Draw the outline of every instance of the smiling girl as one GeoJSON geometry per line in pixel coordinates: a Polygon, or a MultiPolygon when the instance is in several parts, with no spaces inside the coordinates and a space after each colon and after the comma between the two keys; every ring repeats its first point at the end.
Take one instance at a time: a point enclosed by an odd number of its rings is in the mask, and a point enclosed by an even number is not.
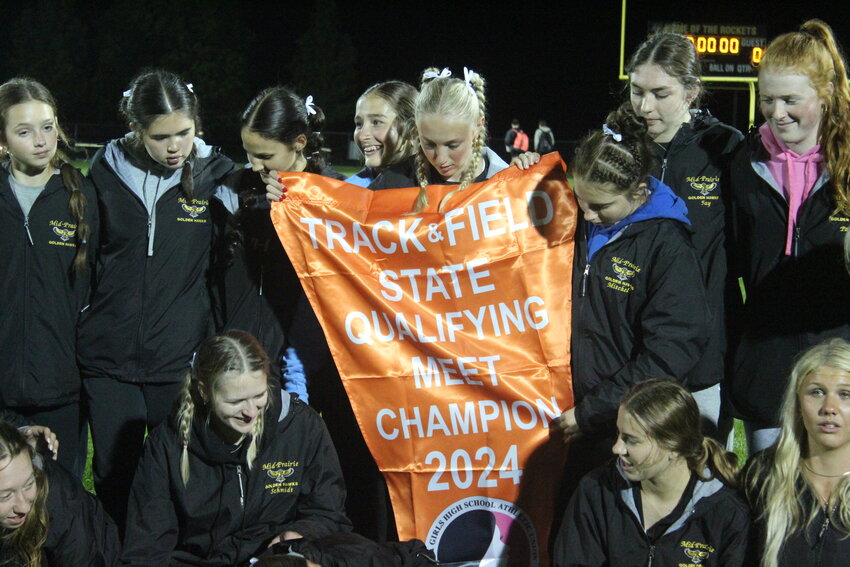
{"type": "Polygon", "coordinates": [[[164,419],[180,389],[181,380],[193,351],[210,329],[210,304],[206,281],[212,233],[209,210],[210,200],[217,195],[232,203],[235,199],[219,184],[233,168],[232,162],[194,135],[200,130],[198,100],[189,84],[170,72],[158,70],[145,72],[134,78],[119,107],[131,130],[124,138],[112,141],[94,156],[89,175],[95,185],[102,224],[95,288],[90,307],[81,319],[78,344],[94,447],[93,469],[95,486],[111,516],[123,527],[129,485],[142,450],[144,434],[164,419]]]}
{"type": "Polygon", "coordinates": [[[127,520],[127,532],[122,565],[197,565],[220,566],[243,565],[275,542],[301,537],[314,538],[352,529],[343,511],[345,488],[334,448],[319,415],[296,397],[280,391],[271,375],[268,358],[257,340],[248,333],[234,330],[203,340],[187,375],[177,411],[147,438],[145,452],[134,480],[127,520]]]}
{"type": "Polygon", "coordinates": [[[413,134],[412,126],[414,113],[415,100],[418,93],[415,88],[407,83],[399,81],[386,81],[372,86],[363,93],[356,103],[354,140],[364,156],[364,168],[356,174],[348,178],[346,182],[365,187],[370,187],[379,175],[401,176],[406,179],[412,177],[412,159],[417,151],[418,141],[413,134]]]}
{"type": "Polygon", "coordinates": [[[850,338],[850,279],[842,264],[842,241],[850,223],[850,97],[845,63],[829,26],[817,19],[804,23],[800,31],[780,35],[769,44],[759,68],[759,101],[765,122],[737,151],[731,168],[737,259],[747,294],[736,329],[738,337],[729,394],[736,416],[745,421],[751,453],[767,447],[777,438],[780,401],[794,358],[800,350],[833,336],[850,338]]]}
{"type": "Polygon", "coordinates": [[[120,554],[120,543],[115,525],[105,513],[97,499],[85,491],[79,481],[75,479],[62,467],[42,458],[29,446],[23,433],[5,421],[0,421],[0,564],[26,567],[46,567],[75,566],[92,567],[116,565],[120,554]]]}
{"type": "Polygon", "coordinates": [[[702,433],[697,403],[686,389],[671,380],[653,379],[634,385],[623,398],[617,414],[617,440],[612,450],[617,460],[592,472],[583,479],[568,508],[555,543],[553,564],[557,567],[572,567],[594,565],[622,566],[696,564],[707,567],[727,567],[744,565],[749,538],[750,515],[748,507],[736,491],[737,457],[702,433]]]}
{"type": "Polygon", "coordinates": [[[0,323],[0,366],[3,370],[0,380],[0,408],[12,408],[18,413],[61,433],[63,448],[60,458],[63,464],[81,478],[84,466],[76,460],[81,433],[80,402],[81,379],[77,366],[75,337],[78,318],[88,298],[97,230],[97,206],[92,188],[67,161],[58,147],[69,143],[58,121],[56,104],[50,92],[41,84],[31,79],[17,78],[0,85],[0,154],[3,158],[0,177],[0,272],[6,275],[0,285],[7,311],[0,323]]]}

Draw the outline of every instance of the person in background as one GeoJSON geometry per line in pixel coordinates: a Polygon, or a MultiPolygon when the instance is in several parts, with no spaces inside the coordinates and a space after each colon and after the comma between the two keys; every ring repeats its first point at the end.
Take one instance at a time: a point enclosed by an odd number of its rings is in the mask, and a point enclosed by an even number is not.
{"type": "Polygon", "coordinates": [[[535,131],[534,136],[534,151],[542,156],[556,150],[555,149],[555,139],[553,131],[548,126],[546,121],[541,119],[538,123],[538,127],[535,131]]]}

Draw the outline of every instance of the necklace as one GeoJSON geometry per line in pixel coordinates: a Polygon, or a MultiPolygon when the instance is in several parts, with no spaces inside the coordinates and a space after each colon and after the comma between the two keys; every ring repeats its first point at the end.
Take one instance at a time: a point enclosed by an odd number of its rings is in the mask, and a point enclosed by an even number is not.
{"type": "Polygon", "coordinates": [[[850,470],[840,474],[834,475],[825,474],[814,471],[804,460],[803,464],[806,469],[813,474],[819,477],[826,478],[842,478],[850,475],[850,470]]]}

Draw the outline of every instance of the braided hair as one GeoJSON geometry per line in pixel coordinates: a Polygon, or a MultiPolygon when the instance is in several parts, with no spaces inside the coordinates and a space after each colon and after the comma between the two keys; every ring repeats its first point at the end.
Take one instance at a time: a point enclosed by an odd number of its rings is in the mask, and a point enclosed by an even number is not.
{"type": "Polygon", "coordinates": [[[605,185],[617,194],[633,193],[641,184],[646,182],[652,167],[653,156],[645,120],[637,116],[628,101],[609,114],[605,120],[608,131],[600,130],[590,131],[580,143],[576,152],[573,171],[575,176],[589,183],[605,185]]]}
{"type": "MultiPolygon", "coordinates": [[[[468,70],[467,81],[457,78],[438,76],[439,69],[430,68],[423,71],[420,92],[416,99],[414,132],[418,137],[418,128],[424,115],[434,114],[459,117],[467,119],[473,128],[477,128],[477,132],[472,142],[472,152],[462,171],[458,188],[447,194],[439,205],[441,212],[451,196],[467,187],[475,178],[482,161],[487,138],[486,122],[487,108],[484,79],[476,72],[468,70]]],[[[420,188],[414,207],[414,212],[420,212],[428,203],[426,189],[427,184],[444,181],[430,163],[420,147],[416,159],[415,172],[420,188]]]]}
{"type": "MultiPolygon", "coordinates": [[[[188,483],[190,474],[188,453],[193,422],[198,411],[209,417],[209,405],[218,384],[225,375],[232,373],[241,375],[261,370],[270,378],[268,357],[263,348],[254,336],[242,330],[232,330],[207,338],[199,346],[190,369],[186,376],[183,389],[180,396],[177,418],[179,436],[182,447],[180,463],[181,476],[184,484],[188,483]]],[[[247,453],[248,469],[252,467],[258,451],[263,432],[265,407],[257,417],[253,427],[247,453]]]]}

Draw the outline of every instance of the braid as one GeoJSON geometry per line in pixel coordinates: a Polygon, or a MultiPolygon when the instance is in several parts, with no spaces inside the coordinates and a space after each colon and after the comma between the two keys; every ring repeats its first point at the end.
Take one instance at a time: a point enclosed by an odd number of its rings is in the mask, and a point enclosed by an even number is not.
{"type": "Polygon", "coordinates": [[[416,170],[416,177],[420,187],[420,189],[413,207],[413,212],[416,213],[421,212],[428,204],[428,198],[426,190],[428,183],[428,175],[430,164],[421,151],[416,156],[415,160],[416,170]]]}
{"type": "Polygon", "coordinates": [[[85,219],[87,200],[81,189],[82,177],[79,171],[68,163],[64,161],[60,167],[60,173],[66,189],[70,192],[69,205],[69,212],[76,225],[76,234],[77,250],[74,261],[74,274],[81,274],[86,266],[89,233],[90,228],[85,219]]]}
{"type": "Polygon", "coordinates": [[[184,197],[187,201],[187,203],[191,203],[193,199],[194,187],[192,167],[189,160],[187,159],[182,167],[181,178],[181,190],[184,197]]]}
{"type": "Polygon", "coordinates": [[[188,452],[188,448],[191,437],[191,431],[195,410],[195,404],[193,388],[193,368],[186,375],[183,388],[180,395],[180,402],[177,416],[180,441],[182,448],[180,460],[180,471],[184,486],[188,483],[190,472],[188,452]]]}
{"type": "MultiPolygon", "coordinates": [[[[246,457],[247,463],[249,470],[252,469],[253,463],[257,455],[259,448],[259,444],[263,433],[264,425],[264,417],[266,409],[264,408],[261,412],[252,429],[251,440],[247,450],[246,457]]],[[[268,404],[271,404],[271,400],[269,400],[268,404]]]]}

